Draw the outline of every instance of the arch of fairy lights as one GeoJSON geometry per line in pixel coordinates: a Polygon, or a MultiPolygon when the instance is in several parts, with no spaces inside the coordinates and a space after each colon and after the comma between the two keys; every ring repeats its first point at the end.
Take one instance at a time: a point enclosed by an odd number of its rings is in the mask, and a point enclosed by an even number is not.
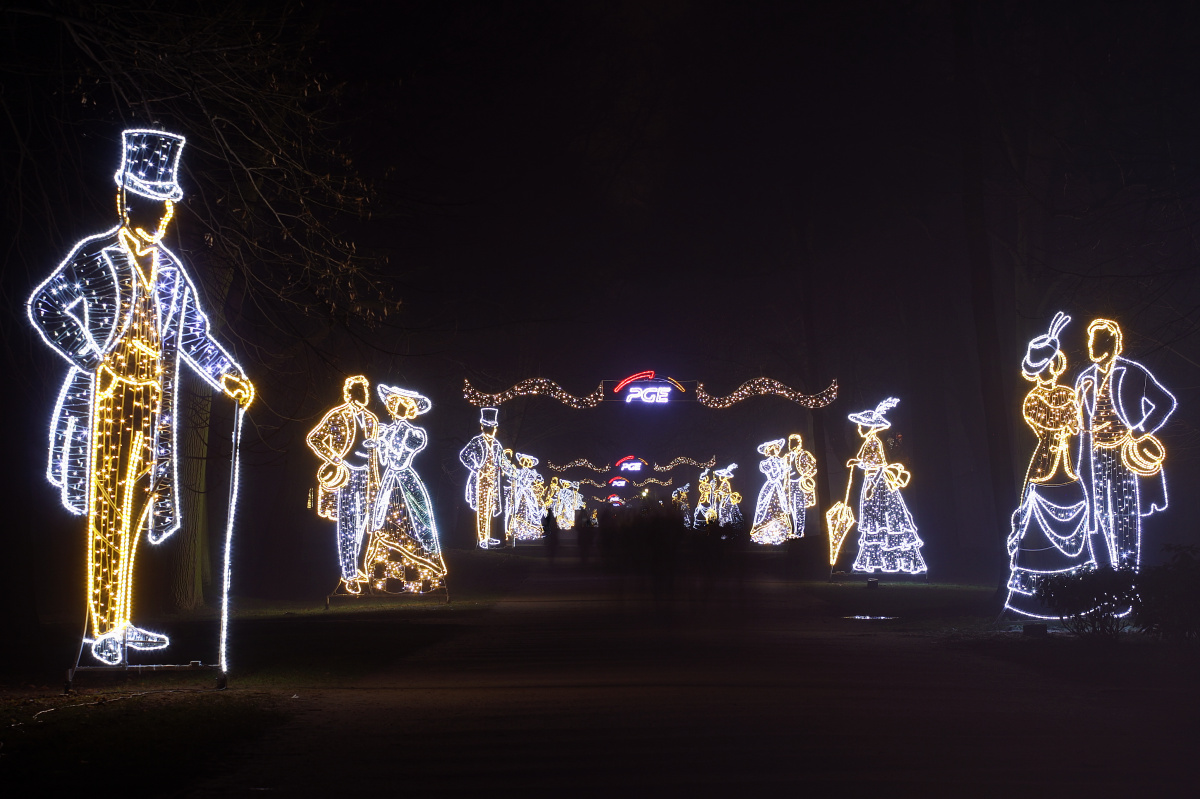
{"type": "Polygon", "coordinates": [[[612,470],[612,464],[607,464],[602,467],[596,466],[586,459],[580,458],[563,465],[557,465],[551,462],[547,462],[547,467],[554,471],[560,472],[575,468],[586,468],[599,473],[605,473],[612,470]]]}
{"type": "Polygon", "coordinates": [[[577,396],[565,391],[560,385],[546,378],[528,378],[501,392],[492,394],[481,392],[472,387],[469,380],[464,379],[464,398],[476,407],[496,406],[516,398],[528,396],[546,396],[557,400],[574,409],[591,409],[606,401],[628,402],[629,397],[617,396],[622,389],[634,382],[645,381],[656,381],[678,389],[681,394],[686,393],[685,383],[693,383],[694,401],[712,409],[723,409],[749,398],[759,396],[778,396],[810,409],[824,408],[837,398],[837,380],[820,392],[810,395],[796,390],[779,381],[765,377],[758,377],[745,382],[726,397],[709,394],[703,383],[696,381],[679,381],[672,378],[656,378],[653,370],[645,370],[618,381],[604,381],[590,394],[577,396]],[[613,389],[606,391],[607,383],[613,383],[613,389]]]}
{"type": "Polygon", "coordinates": [[[691,458],[684,456],[678,457],[674,459],[665,466],[654,464],[653,469],[660,472],[666,472],[682,465],[686,465],[698,468],[713,468],[717,462],[714,454],[707,462],[699,462],[691,458]]]}

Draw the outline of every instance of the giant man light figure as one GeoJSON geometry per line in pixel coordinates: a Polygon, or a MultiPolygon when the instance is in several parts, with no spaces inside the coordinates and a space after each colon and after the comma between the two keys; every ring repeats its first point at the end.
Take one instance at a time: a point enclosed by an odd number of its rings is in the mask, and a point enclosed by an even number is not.
{"type": "MultiPolygon", "coordinates": [[[[70,512],[88,517],[88,636],[94,658],[114,666],[126,661],[128,650],[164,649],[168,637],[131,624],[136,546],[143,531],[152,544],[159,544],[181,527],[176,459],[178,365],[183,362],[210,385],[234,398],[243,410],[253,400],[254,388],[241,368],[212,337],[195,288],[178,257],[161,243],[183,191],[178,181],[179,160],[186,140],[181,136],[154,130],[125,130],[122,135],[122,163],[115,175],[118,226],[80,241],[57,268],[32,294],[27,307],[29,318],[48,345],[71,364],[52,419],[48,478],[60,488],[61,500],[70,512]]],[[[224,667],[224,629],[221,658],[224,667]]]]}

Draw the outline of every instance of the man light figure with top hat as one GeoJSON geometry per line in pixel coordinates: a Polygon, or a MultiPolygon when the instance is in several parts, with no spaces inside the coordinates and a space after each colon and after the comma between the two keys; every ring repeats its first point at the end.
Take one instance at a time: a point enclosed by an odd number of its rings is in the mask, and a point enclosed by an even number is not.
{"type": "Polygon", "coordinates": [[[501,490],[501,481],[509,467],[503,448],[496,438],[498,423],[498,408],[486,407],[481,409],[481,432],[472,438],[460,452],[460,460],[471,472],[466,489],[466,499],[469,506],[476,511],[477,544],[484,549],[499,547],[505,542],[491,536],[492,518],[503,514],[503,498],[501,490]]]}
{"type": "Polygon", "coordinates": [[[179,259],[161,243],[183,192],[177,178],[184,137],[155,130],[127,130],[122,133],[122,162],[115,176],[118,226],[80,241],[50,277],[35,289],[26,307],[31,321],[48,345],[71,365],[52,418],[48,475],[69,511],[88,518],[88,637],[93,657],[110,666],[126,662],[128,650],[159,650],[169,644],[166,636],[131,624],[136,546],[143,532],[152,544],[159,544],[181,527],[176,467],[177,389],[180,362],[245,408],[254,398],[254,388],[242,369],[211,335],[195,287],[179,259]]]}

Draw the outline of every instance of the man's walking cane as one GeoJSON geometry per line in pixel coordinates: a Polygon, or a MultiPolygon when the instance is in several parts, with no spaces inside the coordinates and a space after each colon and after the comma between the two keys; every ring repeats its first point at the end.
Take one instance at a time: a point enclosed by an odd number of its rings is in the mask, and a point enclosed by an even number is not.
{"type": "Polygon", "coordinates": [[[239,480],[240,439],[245,411],[244,407],[238,403],[233,433],[232,444],[230,491],[227,513],[225,541],[222,602],[220,636],[218,661],[220,672],[218,680],[220,689],[227,685],[227,654],[229,607],[229,596],[231,577],[231,544],[239,480]]]}

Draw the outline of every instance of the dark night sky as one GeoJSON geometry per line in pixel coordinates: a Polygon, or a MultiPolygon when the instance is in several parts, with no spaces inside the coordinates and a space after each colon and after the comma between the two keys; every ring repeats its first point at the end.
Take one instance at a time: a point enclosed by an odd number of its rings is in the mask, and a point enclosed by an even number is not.
{"type": "MultiPolygon", "coordinates": [[[[999,541],[1016,497],[994,498],[989,484],[964,201],[964,115],[977,121],[996,313],[1013,413],[1012,469],[1020,478],[1032,439],[1018,423],[1019,365],[1025,343],[1061,308],[1075,317],[1064,338],[1073,373],[1082,366],[1085,323],[1107,314],[1127,324],[1129,354],[1142,358],[1180,398],[1180,410],[1163,435],[1175,486],[1200,477],[1196,246],[1200,120],[1194,118],[1196,11],[1164,3],[1137,13],[1123,4],[1053,5],[985,4],[971,27],[979,90],[964,100],[963,68],[951,3],[407,3],[375,8],[350,2],[325,16],[321,65],[349,94],[340,127],[381,196],[373,220],[358,233],[360,244],[387,255],[404,308],[399,323],[340,346],[338,362],[296,394],[265,395],[247,445],[252,493],[242,512],[247,569],[266,593],[286,593],[305,580],[333,579],[332,530],[303,505],[315,465],[301,436],[340,395],[341,372],[425,390],[436,405],[424,419],[433,439],[417,463],[431,485],[447,546],[466,546],[471,539],[456,451],[476,431],[477,412],[461,399],[462,378],[496,392],[525,377],[545,376],[578,394],[647,368],[724,393],[761,374],[813,393],[838,379],[841,396],[823,415],[830,442],[821,464],[845,462],[857,440],[845,416],[893,394],[903,399],[892,417],[914,477],[909,496],[932,569],[991,579],[1005,562],[999,541]],[[298,418],[277,431],[275,414],[298,418]],[[284,535],[297,544],[281,557],[284,535]]],[[[813,415],[779,398],[763,398],[724,412],[684,405],[569,411],[546,399],[504,407],[501,439],[543,459],[609,461],[633,453],[661,463],[680,454],[736,462],[748,514],[758,487],[756,444],[812,427],[813,415]]],[[[1180,490],[1166,519],[1154,517],[1150,558],[1163,541],[1194,541],[1200,500],[1180,490]]],[[[835,496],[845,483],[840,465],[828,479],[835,496]]]]}

